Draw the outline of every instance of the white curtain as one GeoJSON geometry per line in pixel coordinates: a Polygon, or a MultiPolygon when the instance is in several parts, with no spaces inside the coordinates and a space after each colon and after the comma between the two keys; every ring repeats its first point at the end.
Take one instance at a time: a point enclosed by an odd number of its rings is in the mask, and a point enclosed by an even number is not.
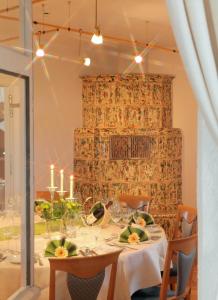
{"type": "Polygon", "coordinates": [[[179,51],[184,63],[185,68],[199,105],[198,126],[198,197],[199,237],[199,300],[218,300],[218,82],[217,65],[218,59],[217,44],[218,20],[214,17],[218,15],[218,0],[166,0],[167,2],[169,15],[179,51]]]}

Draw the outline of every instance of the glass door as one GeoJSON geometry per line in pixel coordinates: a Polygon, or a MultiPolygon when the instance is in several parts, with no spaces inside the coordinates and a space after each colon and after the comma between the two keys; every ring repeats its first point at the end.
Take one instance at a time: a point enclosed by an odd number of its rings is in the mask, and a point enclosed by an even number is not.
{"type": "Polygon", "coordinates": [[[0,73],[0,281],[3,288],[1,295],[2,299],[7,299],[15,293],[19,289],[25,286],[28,279],[29,267],[26,263],[26,259],[29,255],[30,260],[30,248],[26,240],[26,235],[30,233],[27,224],[24,222],[29,200],[29,190],[28,179],[30,175],[29,170],[28,152],[29,144],[28,136],[29,124],[27,124],[28,116],[26,115],[28,103],[25,92],[26,90],[26,84],[25,79],[6,74],[0,73]],[[13,277],[13,281],[8,279],[13,277]]]}
{"type": "Polygon", "coordinates": [[[0,5],[2,15],[1,22],[1,28],[2,38],[0,42],[0,220],[0,278],[1,284],[0,299],[28,299],[27,295],[31,293],[33,297],[35,294],[33,287],[34,282],[33,273],[34,265],[33,232],[33,196],[34,192],[33,181],[33,120],[32,79],[32,0],[15,0],[11,1],[3,1],[0,5]]]}

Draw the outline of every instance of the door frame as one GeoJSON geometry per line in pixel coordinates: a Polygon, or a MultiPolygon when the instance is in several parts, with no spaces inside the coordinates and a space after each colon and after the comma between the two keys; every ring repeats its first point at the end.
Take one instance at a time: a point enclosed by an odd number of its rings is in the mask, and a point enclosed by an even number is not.
{"type": "Polygon", "coordinates": [[[24,252],[26,252],[21,254],[24,258],[24,268],[23,272],[25,275],[24,282],[23,282],[26,286],[30,286],[32,282],[32,272],[31,268],[32,268],[31,264],[32,256],[32,249],[30,241],[32,240],[32,230],[31,217],[32,213],[31,196],[31,147],[30,130],[31,126],[30,117],[30,80],[29,76],[5,70],[0,68],[0,73],[23,79],[25,87],[24,95],[25,99],[24,103],[25,111],[24,109],[25,127],[24,135],[25,137],[25,173],[23,174],[25,177],[25,198],[24,215],[21,217],[25,219],[24,220],[22,230],[22,243],[24,246],[24,252]]]}
{"type": "Polygon", "coordinates": [[[34,147],[33,112],[33,88],[32,65],[33,61],[32,42],[32,0],[19,0],[20,6],[19,20],[20,34],[20,41],[21,49],[16,49],[1,45],[0,46],[0,72],[22,78],[25,83],[25,89],[24,93],[26,97],[25,102],[24,118],[26,114],[25,124],[29,124],[25,128],[26,140],[25,145],[26,155],[26,165],[23,169],[24,175],[27,174],[26,178],[24,177],[26,185],[26,195],[25,208],[22,213],[23,233],[24,252],[23,256],[24,258],[22,268],[23,268],[22,279],[22,287],[13,294],[9,299],[31,299],[35,297],[36,293],[36,288],[34,288],[34,200],[34,170],[33,168],[34,164],[33,145],[34,147]]]}

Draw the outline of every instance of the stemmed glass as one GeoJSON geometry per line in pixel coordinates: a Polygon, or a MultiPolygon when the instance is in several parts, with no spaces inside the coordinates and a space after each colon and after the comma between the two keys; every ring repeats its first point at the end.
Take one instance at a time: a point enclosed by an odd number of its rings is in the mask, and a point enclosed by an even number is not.
{"type": "Polygon", "coordinates": [[[125,226],[129,225],[130,219],[131,214],[132,216],[133,211],[130,207],[126,206],[125,206],[123,207],[122,208],[122,221],[125,226]]]}
{"type": "Polygon", "coordinates": [[[121,209],[121,207],[118,201],[113,201],[113,204],[109,207],[109,211],[111,215],[111,218],[114,223],[118,225],[118,224],[121,220],[122,216],[121,209]]]}
{"type": "Polygon", "coordinates": [[[78,213],[73,214],[75,215],[67,215],[66,222],[66,230],[67,236],[74,238],[76,237],[78,228],[79,228],[80,224],[80,217],[78,213]]]}
{"type": "Polygon", "coordinates": [[[93,255],[97,255],[96,254],[95,250],[100,246],[102,236],[101,231],[102,229],[101,224],[96,223],[88,224],[87,219],[89,215],[86,211],[82,211],[81,210],[80,215],[83,225],[84,226],[80,226],[79,231],[79,239],[81,239],[80,244],[80,250],[82,250],[83,254],[88,255],[86,256],[93,255]]]}

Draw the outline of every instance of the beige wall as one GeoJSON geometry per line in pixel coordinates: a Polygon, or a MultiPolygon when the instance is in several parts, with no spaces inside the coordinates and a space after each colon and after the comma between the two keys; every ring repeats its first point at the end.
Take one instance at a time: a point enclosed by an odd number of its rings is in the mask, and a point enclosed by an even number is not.
{"type": "MultiPolygon", "coordinates": [[[[62,168],[66,170],[65,174],[69,176],[72,171],[73,159],[73,129],[81,126],[81,82],[79,78],[78,66],[59,61],[52,59],[45,59],[46,71],[39,60],[35,65],[34,71],[35,79],[34,89],[35,93],[35,176],[36,190],[45,190],[49,183],[49,166],[52,162],[55,166],[56,173],[62,168]]],[[[59,186],[58,178],[56,182],[59,186]]]]}
{"type": "Polygon", "coordinates": [[[155,55],[151,55],[150,58],[149,70],[152,72],[162,73],[167,73],[175,75],[175,78],[173,82],[173,127],[177,128],[181,128],[183,136],[183,157],[182,174],[183,186],[182,190],[183,194],[183,202],[188,205],[196,206],[196,186],[197,150],[197,104],[187,78],[180,58],[178,54],[171,54],[160,52],[155,55]]]}
{"type": "MultiPolygon", "coordinates": [[[[69,62],[52,58],[45,58],[46,71],[40,60],[35,65],[35,174],[36,190],[45,190],[49,182],[49,165],[54,162],[57,171],[61,168],[65,169],[68,175],[72,172],[73,158],[73,130],[77,127],[82,127],[81,100],[81,83],[79,76],[86,74],[99,74],[106,73],[111,74],[119,72],[135,72],[146,71],[145,64],[143,69],[131,63],[133,59],[128,55],[116,54],[116,52],[107,49],[107,55],[105,51],[98,48],[91,53],[93,58],[93,64],[90,68],[86,68],[74,62],[69,62]]],[[[182,129],[183,135],[183,200],[185,204],[195,205],[196,197],[196,119],[197,107],[190,87],[186,78],[182,64],[178,54],[164,52],[153,50],[149,55],[147,71],[154,73],[163,73],[176,75],[173,86],[173,126],[182,129]]],[[[65,46],[58,47],[54,45],[54,49],[49,49],[53,54],[62,53],[62,57],[69,58],[73,55],[65,46]]]]}

